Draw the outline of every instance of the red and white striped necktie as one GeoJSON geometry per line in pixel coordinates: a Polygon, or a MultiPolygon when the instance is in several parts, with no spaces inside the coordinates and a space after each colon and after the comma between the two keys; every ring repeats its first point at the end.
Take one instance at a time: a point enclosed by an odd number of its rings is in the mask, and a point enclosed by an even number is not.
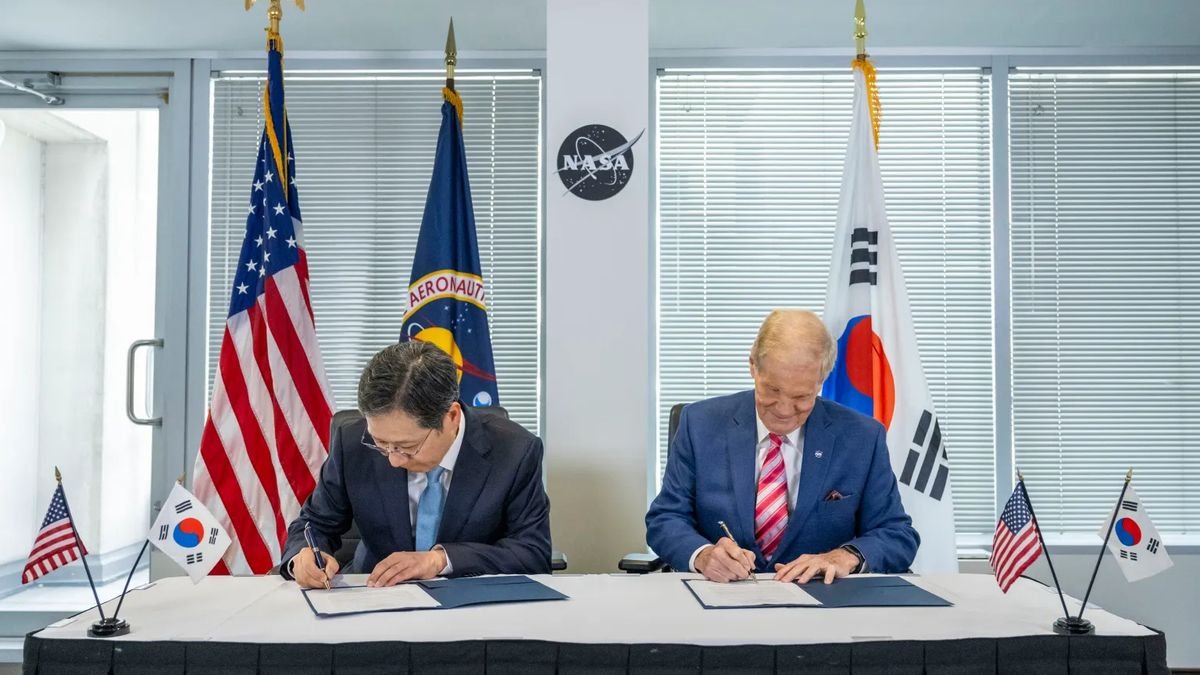
{"type": "Polygon", "coordinates": [[[770,445],[761,468],[757,489],[755,516],[755,537],[764,558],[770,560],[776,552],[788,522],[787,489],[785,470],[781,448],[783,437],[772,432],[769,436],[770,445]]]}

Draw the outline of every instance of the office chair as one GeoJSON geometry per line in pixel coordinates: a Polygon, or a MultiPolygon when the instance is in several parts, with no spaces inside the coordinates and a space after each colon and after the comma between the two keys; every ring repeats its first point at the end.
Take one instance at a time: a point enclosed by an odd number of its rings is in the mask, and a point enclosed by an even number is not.
{"type": "MultiPolygon", "coordinates": [[[[618,563],[618,568],[629,573],[641,574],[660,571],[671,571],[670,567],[660,558],[652,552],[645,553],[631,553],[624,556],[618,563]]],[[[676,403],[670,408],[668,423],[667,452],[669,458],[670,448],[678,428],[681,414],[684,404],[676,403]]]]}
{"type": "MultiPolygon", "coordinates": [[[[342,545],[334,554],[335,558],[343,568],[353,560],[354,554],[361,540],[361,536],[356,523],[352,520],[350,529],[342,535],[342,545]]],[[[358,409],[348,409],[336,412],[331,423],[331,438],[341,428],[359,421],[363,417],[358,409]]],[[[560,552],[552,551],[551,560],[551,569],[555,572],[566,571],[568,563],[566,555],[560,552]]],[[[472,408],[472,413],[493,414],[501,416],[505,419],[509,418],[507,410],[499,406],[483,408],[472,408]]]]}

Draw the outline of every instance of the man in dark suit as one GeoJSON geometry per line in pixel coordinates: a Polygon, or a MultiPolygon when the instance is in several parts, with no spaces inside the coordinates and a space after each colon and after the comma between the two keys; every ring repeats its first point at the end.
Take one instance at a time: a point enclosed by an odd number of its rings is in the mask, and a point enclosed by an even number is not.
{"type": "Polygon", "coordinates": [[[458,368],[446,353],[430,343],[411,341],[387,347],[372,358],[360,378],[357,401],[365,419],[341,429],[334,437],[317,486],[288,530],[281,574],[308,588],[322,587],[339,569],[330,552],[340,547],[340,536],[355,522],[362,538],[351,567],[356,572],[370,572],[369,586],[387,586],[411,579],[505,573],[549,573],[551,552],[548,499],[542,484],[543,447],[539,438],[499,415],[465,407],[458,399],[458,368]],[[325,571],[319,569],[303,534],[307,522],[325,561],[325,571]]]}
{"type": "Polygon", "coordinates": [[[765,319],[751,352],[750,369],[755,389],[688,405],[682,412],[659,493],[646,515],[647,541],[652,549],[678,571],[693,570],[722,583],[745,578],[754,572],[774,570],[778,580],[805,582],[819,574],[827,581],[858,572],[902,572],[911,565],[920,540],[903,508],[889,457],[884,427],[872,418],[817,396],[834,363],[838,347],[821,321],[813,312],[779,309],[765,319]],[[718,521],[725,521],[736,541],[726,538],[718,521]]]}

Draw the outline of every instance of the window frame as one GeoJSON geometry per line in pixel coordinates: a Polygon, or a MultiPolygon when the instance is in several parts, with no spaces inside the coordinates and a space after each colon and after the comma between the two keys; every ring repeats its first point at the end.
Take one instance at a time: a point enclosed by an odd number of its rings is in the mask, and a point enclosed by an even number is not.
{"type": "MultiPolygon", "coordinates": [[[[995,437],[995,507],[998,515],[1016,486],[1015,450],[1013,445],[1012,356],[1011,199],[1009,144],[1009,74],[1017,68],[1091,69],[1106,68],[1200,68],[1200,50],[1188,48],[1162,48],[1096,51],[1083,49],[983,51],[972,53],[959,49],[937,54],[901,49],[872,50],[872,60],[878,68],[942,69],[972,67],[983,69],[991,84],[991,155],[993,354],[993,406],[995,437]]],[[[652,238],[649,262],[656,308],[659,300],[658,191],[658,75],[668,69],[849,69],[852,53],[848,50],[775,49],[751,52],[744,50],[698,50],[691,54],[650,53],[650,103],[651,163],[657,168],[650,178],[650,218],[652,238]]],[[[658,322],[656,313],[651,318],[651,366],[648,379],[654,393],[646,461],[647,503],[657,494],[659,461],[658,434],[658,322]]],[[[1097,549],[1094,535],[1046,533],[1047,544],[1064,552],[1087,552],[1097,549]]],[[[991,533],[956,533],[960,558],[986,557],[992,538],[991,533]]],[[[1200,553],[1200,534],[1164,533],[1167,546],[1180,553],[1200,553]]]]}

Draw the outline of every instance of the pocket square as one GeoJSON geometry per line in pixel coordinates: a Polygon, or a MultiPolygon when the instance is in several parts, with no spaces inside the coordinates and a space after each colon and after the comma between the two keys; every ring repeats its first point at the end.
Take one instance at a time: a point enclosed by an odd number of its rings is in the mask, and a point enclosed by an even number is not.
{"type": "Polygon", "coordinates": [[[833,490],[825,497],[825,501],[836,501],[841,500],[845,497],[837,490],[833,490]]]}

